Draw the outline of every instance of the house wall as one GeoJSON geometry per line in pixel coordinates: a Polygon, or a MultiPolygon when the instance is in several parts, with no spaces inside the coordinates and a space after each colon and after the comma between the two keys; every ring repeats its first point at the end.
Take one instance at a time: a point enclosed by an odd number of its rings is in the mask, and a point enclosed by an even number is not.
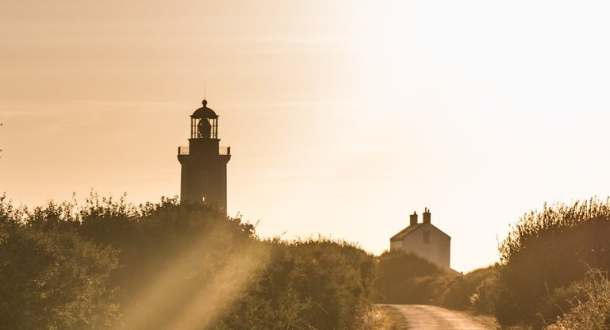
{"type": "Polygon", "coordinates": [[[403,246],[403,245],[402,241],[391,241],[390,248],[390,250],[402,250],[403,246]]]}
{"type": "MultiPolygon", "coordinates": [[[[419,256],[428,260],[442,268],[446,269],[450,269],[450,238],[433,226],[425,223],[424,225],[403,238],[402,242],[397,242],[398,244],[402,243],[402,250],[406,252],[411,252],[419,256]]],[[[395,243],[391,241],[391,245],[395,243]]]]}

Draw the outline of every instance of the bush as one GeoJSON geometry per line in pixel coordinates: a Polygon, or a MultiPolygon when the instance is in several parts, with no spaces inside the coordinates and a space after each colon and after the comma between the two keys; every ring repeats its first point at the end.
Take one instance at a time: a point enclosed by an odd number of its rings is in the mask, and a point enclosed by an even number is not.
{"type": "Polygon", "coordinates": [[[428,261],[413,254],[396,251],[382,253],[377,259],[377,277],[374,283],[377,295],[375,301],[381,303],[412,304],[432,304],[458,310],[472,310],[477,313],[492,314],[495,309],[495,298],[497,294],[496,282],[498,265],[476,270],[464,275],[444,271],[428,261]]]}
{"type": "Polygon", "coordinates": [[[374,277],[374,258],[351,244],[321,239],[315,240],[288,242],[275,241],[265,242],[271,253],[268,263],[260,277],[250,289],[235,311],[227,314],[228,318],[223,321],[223,327],[228,329],[243,328],[242,320],[235,318],[240,315],[248,315],[247,329],[275,329],[279,328],[300,329],[358,329],[363,316],[370,308],[371,283],[374,277]]]}
{"type": "Polygon", "coordinates": [[[590,269],[586,275],[585,279],[572,284],[569,291],[575,293],[571,299],[567,300],[573,308],[568,312],[558,318],[555,324],[547,327],[548,330],[571,329],[582,329],[601,330],[610,328],[610,283],[608,280],[607,272],[603,272],[597,269],[590,269]]]}
{"type": "Polygon", "coordinates": [[[610,201],[601,202],[595,198],[584,202],[577,202],[571,205],[559,204],[551,206],[545,204],[541,212],[532,212],[523,216],[513,228],[508,237],[500,246],[502,266],[499,275],[499,299],[496,306],[496,315],[500,324],[506,326],[524,322],[540,328],[543,324],[543,320],[552,319],[557,312],[547,308],[548,302],[560,289],[569,285],[573,282],[583,278],[589,266],[605,270],[610,269],[610,240],[606,239],[610,236],[610,201]]]}
{"type": "Polygon", "coordinates": [[[158,204],[148,203],[137,207],[126,203],[124,199],[100,198],[93,193],[82,207],[74,201],[59,204],[51,202],[30,211],[26,208],[14,209],[4,198],[0,198],[0,320],[0,328],[47,329],[202,329],[274,329],[279,328],[302,329],[357,329],[366,327],[364,315],[371,311],[372,282],[375,276],[374,257],[351,244],[323,239],[291,242],[258,240],[254,232],[254,227],[238,218],[229,218],[222,212],[204,203],[180,203],[174,198],[165,198],[158,204]]]}
{"type": "MultiPolygon", "coordinates": [[[[117,252],[114,248],[100,246],[79,237],[74,231],[44,229],[26,222],[32,214],[21,210],[15,210],[0,197],[0,298],[0,329],[100,329],[110,327],[119,318],[119,305],[115,297],[116,288],[109,283],[110,273],[118,268],[117,252]]],[[[35,216],[53,218],[56,214],[50,210],[40,210],[35,216]]]]}
{"type": "Polygon", "coordinates": [[[374,286],[377,294],[376,301],[380,303],[422,303],[427,304],[435,302],[444,289],[439,278],[446,275],[444,271],[428,261],[410,253],[405,253],[401,251],[386,252],[377,258],[377,278],[375,279],[374,286]]]}
{"type": "Polygon", "coordinates": [[[475,270],[467,274],[450,278],[446,285],[447,289],[443,294],[439,305],[456,310],[470,310],[484,314],[490,314],[495,308],[496,286],[497,266],[489,267],[475,270]]]}
{"type": "Polygon", "coordinates": [[[481,280],[476,288],[476,292],[471,295],[470,298],[473,310],[476,314],[494,315],[496,310],[496,302],[500,299],[498,285],[498,271],[499,265],[495,265],[495,266],[487,268],[488,270],[486,276],[481,280]]]}

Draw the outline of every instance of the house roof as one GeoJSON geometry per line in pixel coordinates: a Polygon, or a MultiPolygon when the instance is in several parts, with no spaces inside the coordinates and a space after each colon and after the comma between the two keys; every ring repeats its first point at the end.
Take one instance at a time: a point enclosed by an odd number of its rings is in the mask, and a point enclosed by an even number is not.
{"type": "Polygon", "coordinates": [[[410,235],[421,228],[431,228],[450,238],[451,237],[433,225],[429,223],[420,223],[415,225],[411,225],[402,230],[391,238],[390,241],[402,241],[404,237],[410,235]]]}

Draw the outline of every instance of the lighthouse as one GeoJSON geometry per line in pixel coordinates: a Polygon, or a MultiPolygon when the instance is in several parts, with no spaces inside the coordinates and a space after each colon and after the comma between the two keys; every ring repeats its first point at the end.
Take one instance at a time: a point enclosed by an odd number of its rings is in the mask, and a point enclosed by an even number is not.
{"type": "Polygon", "coordinates": [[[178,146],[178,159],[181,165],[181,184],[180,201],[203,201],[217,206],[222,210],[227,211],[227,164],[231,158],[230,147],[221,147],[218,135],[218,114],[207,106],[207,102],[204,98],[201,108],[196,109],[190,117],[190,131],[189,146],[178,146]]]}

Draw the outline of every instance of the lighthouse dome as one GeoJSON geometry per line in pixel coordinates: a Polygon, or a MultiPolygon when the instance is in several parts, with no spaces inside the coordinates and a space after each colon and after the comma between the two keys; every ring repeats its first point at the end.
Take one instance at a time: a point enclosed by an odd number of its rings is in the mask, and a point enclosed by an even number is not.
{"type": "Polygon", "coordinates": [[[204,119],[202,118],[210,119],[214,119],[218,118],[218,116],[215,112],[215,111],[207,107],[207,100],[203,99],[202,104],[203,106],[197,109],[191,116],[191,118],[198,119],[204,119]]]}

